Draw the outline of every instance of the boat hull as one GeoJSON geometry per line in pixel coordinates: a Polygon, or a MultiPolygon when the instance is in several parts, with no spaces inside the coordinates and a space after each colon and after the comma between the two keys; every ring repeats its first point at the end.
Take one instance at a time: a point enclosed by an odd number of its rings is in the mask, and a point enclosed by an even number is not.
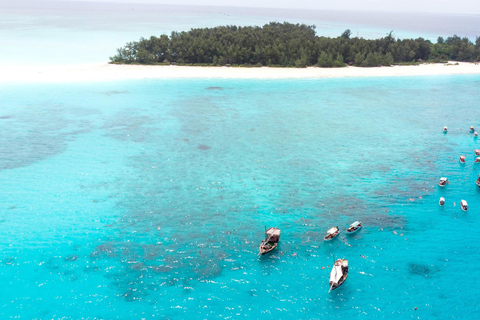
{"type": "Polygon", "coordinates": [[[343,267],[342,270],[343,274],[342,276],[337,283],[334,282],[329,280],[330,290],[334,290],[339,287],[344,283],[348,276],[349,269],[348,264],[348,260],[347,263],[346,267],[343,267]]]}
{"type": "Polygon", "coordinates": [[[357,232],[361,229],[362,229],[362,226],[361,226],[356,229],[352,231],[347,230],[346,233],[347,234],[353,234],[357,232]]]}
{"type": "Polygon", "coordinates": [[[277,248],[280,238],[280,230],[281,229],[272,227],[265,231],[265,239],[260,243],[259,250],[259,254],[262,255],[266,254],[272,251],[277,248]]]}
{"type": "Polygon", "coordinates": [[[338,236],[339,232],[337,233],[332,237],[331,238],[327,238],[327,236],[324,237],[324,241],[330,241],[334,239],[338,236]]]}
{"type": "Polygon", "coordinates": [[[272,251],[277,248],[278,244],[279,243],[275,243],[270,246],[272,247],[265,247],[264,243],[261,243],[259,247],[259,251],[260,255],[263,255],[268,253],[272,251]]]}
{"type": "Polygon", "coordinates": [[[442,196],[439,200],[439,205],[442,206],[445,204],[445,198],[443,197],[442,196]]]}

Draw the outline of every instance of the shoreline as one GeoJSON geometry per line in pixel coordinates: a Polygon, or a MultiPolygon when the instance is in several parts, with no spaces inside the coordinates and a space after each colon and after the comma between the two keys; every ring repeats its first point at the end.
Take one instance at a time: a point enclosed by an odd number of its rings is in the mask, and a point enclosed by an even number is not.
{"type": "Polygon", "coordinates": [[[121,65],[101,63],[67,66],[0,66],[0,83],[47,83],[70,82],[98,82],[105,81],[145,79],[270,79],[304,79],[327,78],[372,77],[418,76],[480,74],[480,64],[464,62],[451,62],[447,64],[427,64],[407,66],[399,66],[366,68],[349,66],[342,68],[326,68],[310,67],[306,68],[232,67],[175,66],[141,65],[121,65]]]}

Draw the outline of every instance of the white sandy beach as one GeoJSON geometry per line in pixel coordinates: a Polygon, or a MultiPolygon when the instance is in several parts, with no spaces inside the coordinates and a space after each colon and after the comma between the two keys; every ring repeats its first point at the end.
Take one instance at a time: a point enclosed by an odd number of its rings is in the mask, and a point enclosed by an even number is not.
{"type": "Polygon", "coordinates": [[[102,63],[72,66],[36,67],[0,66],[0,82],[22,82],[42,82],[46,83],[67,82],[89,82],[134,79],[162,79],[185,78],[213,78],[236,79],[285,79],[320,78],[367,77],[411,76],[434,75],[473,74],[480,74],[480,64],[468,63],[461,62],[457,65],[453,62],[448,64],[426,64],[415,66],[401,66],[366,68],[353,67],[337,68],[318,68],[314,67],[304,68],[270,68],[266,67],[258,68],[212,67],[169,66],[119,65],[113,65],[106,63],[102,63]]]}

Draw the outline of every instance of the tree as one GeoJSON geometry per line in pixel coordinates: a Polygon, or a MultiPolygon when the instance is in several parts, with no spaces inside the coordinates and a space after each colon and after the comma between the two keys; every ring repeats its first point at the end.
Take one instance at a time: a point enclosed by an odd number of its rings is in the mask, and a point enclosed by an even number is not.
{"type": "Polygon", "coordinates": [[[377,52],[373,52],[375,53],[369,52],[371,53],[368,53],[362,65],[364,67],[373,67],[380,66],[382,62],[382,56],[377,52]]]}
{"type": "Polygon", "coordinates": [[[359,52],[358,52],[355,57],[354,64],[357,66],[362,66],[363,62],[364,62],[365,56],[363,53],[359,52]]]}
{"type": "Polygon", "coordinates": [[[338,53],[334,62],[333,61],[333,66],[336,67],[345,67],[346,63],[345,65],[344,59],[342,55],[343,54],[338,53]]]}
{"type": "Polygon", "coordinates": [[[437,38],[437,43],[439,44],[443,44],[444,42],[444,38],[440,36],[437,38]]]}
{"type": "Polygon", "coordinates": [[[350,39],[351,34],[351,30],[350,29],[346,29],[341,35],[341,38],[346,39],[350,39]]]}
{"type": "Polygon", "coordinates": [[[319,67],[330,68],[334,66],[334,62],[332,56],[326,52],[324,51],[322,51],[318,59],[317,64],[319,67]]]}
{"type": "Polygon", "coordinates": [[[387,54],[383,56],[382,63],[383,66],[392,66],[390,65],[394,64],[394,59],[391,53],[389,51],[387,54]]]}

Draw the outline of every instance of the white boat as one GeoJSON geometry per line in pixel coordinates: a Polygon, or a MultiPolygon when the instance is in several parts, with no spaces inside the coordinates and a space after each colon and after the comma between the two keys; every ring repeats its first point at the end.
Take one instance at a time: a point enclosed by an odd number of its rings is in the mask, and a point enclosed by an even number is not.
{"type": "Polygon", "coordinates": [[[334,290],[344,283],[348,275],[348,271],[349,269],[348,264],[348,260],[346,259],[339,259],[337,260],[336,260],[331,271],[329,280],[330,290],[334,290]]]}
{"type": "Polygon", "coordinates": [[[350,225],[346,232],[348,233],[346,234],[352,234],[356,232],[362,228],[362,226],[361,222],[357,221],[356,221],[350,225]]]}
{"type": "Polygon", "coordinates": [[[265,238],[261,243],[259,247],[259,251],[260,255],[262,255],[272,251],[273,250],[277,248],[280,237],[281,230],[278,228],[274,228],[272,227],[265,231],[265,238]]]}
{"type": "Polygon", "coordinates": [[[474,137],[477,137],[478,135],[478,133],[476,132],[474,132],[474,137]]]}
{"type": "Polygon", "coordinates": [[[447,185],[448,181],[449,180],[445,177],[441,177],[438,185],[441,187],[443,187],[447,185]]]}
{"type": "Polygon", "coordinates": [[[480,156],[480,149],[476,149],[474,152],[475,156],[480,156]]]}
{"type": "Polygon", "coordinates": [[[474,162],[477,163],[479,163],[480,161],[480,157],[477,157],[474,162]]]}
{"type": "Polygon", "coordinates": [[[467,201],[463,200],[461,200],[460,204],[461,208],[463,211],[467,211],[468,209],[468,205],[467,201]]]}
{"type": "Polygon", "coordinates": [[[475,131],[474,126],[471,126],[470,128],[470,132],[473,133],[475,131]]]}
{"type": "Polygon", "coordinates": [[[465,163],[465,158],[466,160],[465,156],[460,156],[459,160],[460,160],[461,163],[465,163]]]}
{"type": "Polygon", "coordinates": [[[480,179],[477,179],[476,182],[476,184],[479,188],[480,186],[480,179]]]}
{"type": "Polygon", "coordinates": [[[327,231],[327,235],[324,238],[325,241],[330,241],[334,239],[340,232],[338,226],[336,227],[331,228],[327,231]]]}
{"type": "Polygon", "coordinates": [[[443,132],[446,133],[447,133],[448,129],[446,126],[443,128],[443,132]]]}
{"type": "Polygon", "coordinates": [[[445,198],[443,197],[441,197],[439,201],[439,205],[442,206],[445,204],[445,198]]]}

